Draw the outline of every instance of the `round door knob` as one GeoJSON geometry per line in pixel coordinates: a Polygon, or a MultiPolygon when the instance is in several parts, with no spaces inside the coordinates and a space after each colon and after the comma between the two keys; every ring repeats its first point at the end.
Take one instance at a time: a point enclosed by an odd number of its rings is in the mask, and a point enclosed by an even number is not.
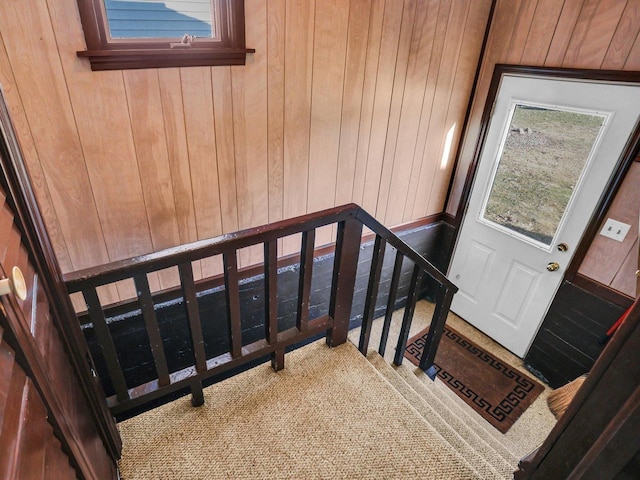
{"type": "Polygon", "coordinates": [[[555,271],[559,269],[560,267],[560,265],[558,263],[554,262],[550,262],[546,267],[548,271],[555,271]]]}
{"type": "Polygon", "coordinates": [[[27,297],[27,289],[24,277],[20,269],[16,266],[13,266],[10,277],[0,280],[0,295],[4,295],[12,293],[23,302],[27,297]]]}
{"type": "Polygon", "coordinates": [[[566,252],[568,249],[569,248],[567,244],[563,242],[557,245],[557,249],[562,252],[566,252]]]}

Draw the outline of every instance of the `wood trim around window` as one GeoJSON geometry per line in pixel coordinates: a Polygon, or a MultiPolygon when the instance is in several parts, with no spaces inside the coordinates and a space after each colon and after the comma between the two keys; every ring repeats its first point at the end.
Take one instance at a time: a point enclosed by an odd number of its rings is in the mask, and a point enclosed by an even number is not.
{"type": "Polygon", "coordinates": [[[220,41],[197,39],[187,48],[171,48],[170,43],[167,39],[150,40],[144,39],[132,39],[128,41],[110,39],[107,22],[102,0],[77,0],[87,46],[87,50],[77,52],[79,57],[88,58],[93,71],[106,70],[227,65],[245,65],[246,54],[255,52],[255,49],[247,49],[245,44],[244,11],[244,0],[214,0],[220,12],[220,41]]]}

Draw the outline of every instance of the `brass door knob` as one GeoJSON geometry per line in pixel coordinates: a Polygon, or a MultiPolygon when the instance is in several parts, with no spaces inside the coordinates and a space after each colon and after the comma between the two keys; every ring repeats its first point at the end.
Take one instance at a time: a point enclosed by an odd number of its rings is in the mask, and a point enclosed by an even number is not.
{"type": "Polygon", "coordinates": [[[563,242],[557,245],[557,249],[562,252],[566,252],[568,249],[569,248],[567,244],[563,242]]]}
{"type": "Polygon", "coordinates": [[[559,269],[560,267],[560,265],[558,263],[554,262],[550,262],[546,267],[548,271],[555,271],[559,269]]]}

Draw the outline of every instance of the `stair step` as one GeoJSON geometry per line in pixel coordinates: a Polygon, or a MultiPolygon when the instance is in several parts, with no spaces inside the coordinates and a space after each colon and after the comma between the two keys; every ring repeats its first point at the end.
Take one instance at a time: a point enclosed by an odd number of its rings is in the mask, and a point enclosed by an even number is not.
{"type": "Polygon", "coordinates": [[[489,446],[485,444],[482,438],[476,436],[473,432],[466,429],[455,428],[442,417],[436,403],[432,404],[422,395],[411,386],[397,373],[395,369],[376,353],[371,353],[368,357],[371,362],[393,387],[401,393],[405,398],[445,440],[471,464],[482,478],[489,479],[503,478],[508,479],[512,478],[516,466],[508,463],[489,446]]]}
{"type": "Polygon", "coordinates": [[[448,387],[437,380],[433,382],[420,370],[414,373],[413,369],[405,365],[395,368],[396,372],[415,390],[439,406],[439,410],[447,422],[455,428],[463,428],[472,432],[475,437],[479,438],[503,459],[507,464],[511,465],[515,471],[519,458],[508,445],[499,440],[496,435],[478,421],[477,414],[459,399],[448,387]]]}
{"type": "MultiPolygon", "coordinates": [[[[390,377],[373,362],[369,359],[369,365],[373,367],[385,383],[389,385],[390,390],[397,396],[397,401],[402,402],[404,406],[412,411],[415,415],[414,424],[414,428],[418,431],[426,431],[430,435],[437,438],[439,443],[447,450],[451,450],[450,455],[455,455],[456,460],[472,471],[476,475],[472,478],[481,479],[489,479],[502,478],[496,471],[489,466],[485,467],[481,466],[481,462],[473,456],[473,449],[467,446],[470,451],[462,451],[453,444],[450,438],[456,432],[449,428],[446,430],[439,428],[427,419],[427,417],[421,410],[422,406],[418,400],[420,398],[409,398],[397,387],[398,379],[397,374],[395,380],[392,375],[390,377]],[[491,472],[494,476],[487,476],[487,472],[491,472]]],[[[390,370],[392,368],[382,360],[390,370]]]]}

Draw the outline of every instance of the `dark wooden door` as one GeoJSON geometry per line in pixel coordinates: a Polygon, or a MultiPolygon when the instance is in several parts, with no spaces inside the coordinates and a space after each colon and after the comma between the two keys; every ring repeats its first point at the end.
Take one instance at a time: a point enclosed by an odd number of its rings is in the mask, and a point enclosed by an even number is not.
{"type": "Polygon", "coordinates": [[[106,406],[104,395],[91,371],[92,363],[64,286],[40,216],[0,90],[0,278],[7,278],[15,265],[21,269],[27,283],[27,296],[23,301],[10,292],[0,298],[0,479],[117,479],[116,461],[120,454],[121,444],[115,423],[106,406]]]}
{"type": "Polygon", "coordinates": [[[76,479],[75,469],[70,464],[68,455],[62,450],[62,446],[55,434],[52,426],[47,419],[47,409],[35,385],[16,360],[16,354],[3,336],[4,330],[0,326],[0,479],[39,479],[43,478],[56,479],[76,479]]]}

